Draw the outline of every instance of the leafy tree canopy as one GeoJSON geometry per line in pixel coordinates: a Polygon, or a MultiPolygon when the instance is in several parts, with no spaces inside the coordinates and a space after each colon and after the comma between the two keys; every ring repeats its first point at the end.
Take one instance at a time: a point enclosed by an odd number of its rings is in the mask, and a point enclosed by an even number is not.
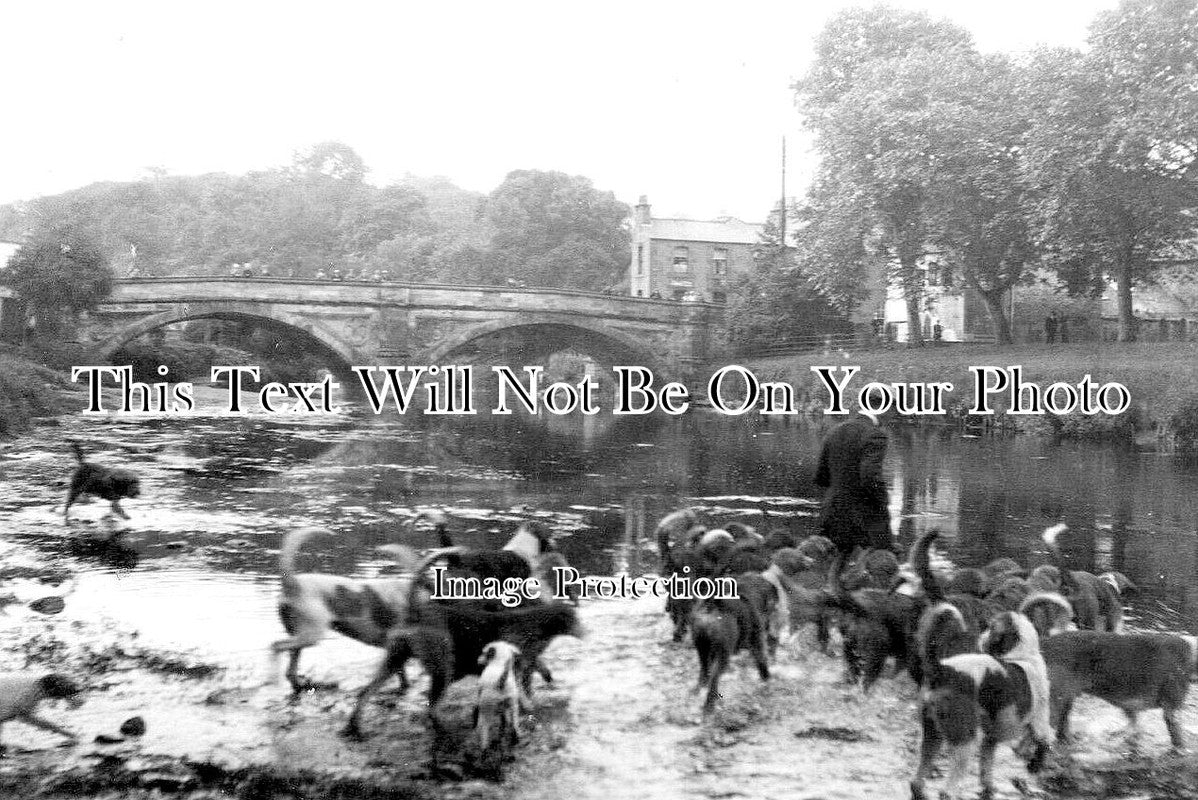
{"type": "Polygon", "coordinates": [[[0,281],[14,290],[27,304],[39,332],[53,334],[68,325],[79,312],[95,308],[111,291],[113,278],[112,271],[100,249],[84,238],[72,233],[57,231],[27,241],[19,247],[0,274],[0,281]]]}

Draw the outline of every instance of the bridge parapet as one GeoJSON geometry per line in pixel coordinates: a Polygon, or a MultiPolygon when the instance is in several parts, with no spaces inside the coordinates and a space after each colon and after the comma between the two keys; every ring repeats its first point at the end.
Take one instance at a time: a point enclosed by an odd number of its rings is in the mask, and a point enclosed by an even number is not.
{"type": "Polygon", "coordinates": [[[375,364],[382,355],[400,355],[409,363],[437,363],[471,342],[503,333],[525,336],[530,351],[564,344],[631,358],[682,375],[718,355],[725,309],[722,305],[655,300],[560,289],[382,283],[274,278],[199,277],[195,278],[141,278],[118,281],[108,299],[91,316],[87,328],[98,357],[107,357],[126,341],[155,328],[189,319],[212,318],[247,319],[304,331],[349,364],[375,364]]]}

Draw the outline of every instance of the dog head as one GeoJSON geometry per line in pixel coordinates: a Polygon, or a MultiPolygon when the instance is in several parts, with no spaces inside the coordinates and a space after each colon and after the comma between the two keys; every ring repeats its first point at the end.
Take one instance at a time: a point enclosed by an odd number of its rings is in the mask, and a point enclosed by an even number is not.
{"type": "Polygon", "coordinates": [[[806,568],[821,570],[825,570],[830,567],[837,552],[836,545],[827,537],[819,535],[811,535],[802,540],[796,548],[800,555],[807,561],[806,568]]]}
{"type": "Polygon", "coordinates": [[[885,432],[866,420],[853,420],[839,424],[831,430],[823,442],[817,466],[816,484],[823,488],[863,488],[874,491],[884,486],[882,467],[888,444],[888,438],[885,432]]]}
{"type": "Polygon", "coordinates": [[[796,538],[789,531],[781,530],[774,530],[769,533],[765,540],[765,547],[766,551],[771,553],[784,548],[795,548],[797,544],[796,538]]]}
{"type": "Polygon", "coordinates": [[[987,593],[987,578],[983,571],[975,568],[964,567],[956,569],[946,587],[946,592],[965,594],[977,597],[984,597],[987,593]]]}
{"type": "Polygon", "coordinates": [[[523,522],[502,549],[508,551],[515,552],[526,560],[530,566],[535,565],[538,559],[543,553],[554,550],[551,531],[539,522],[523,522]]]}
{"type": "Polygon", "coordinates": [[[48,699],[66,699],[72,707],[77,707],[82,704],[81,688],[76,682],[58,673],[50,673],[41,678],[38,682],[39,687],[44,697],[48,699]]]}
{"type": "Polygon", "coordinates": [[[735,539],[728,531],[720,529],[706,531],[698,540],[698,548],[703,555],[708,556],[721,557],[731,550],[735,543],[735,539]]]}
{"type": "Polygon", "coordinates": [[[511,666],[520,652],[519,648],[505,641],[494,641],[484,647],[478,661],[479,666],[487,666],[493,664],[502,665],[504,669],[511,666]]]}
{"type": "Polygon", "coordinates": [[[1055,565],[1041,565],[1033,569],[1028,579],[1028,586],[1034,592],[1059,592],[1062,587],[1061,571],[1055,565]]]}
{"type": "Polygon", "coordinates": [[[1055,592],[1039,592],[1028,595],[1018,606],[1018,612],[1029,619],[1041,638],[1045,638],[1069,630],[1077,629],[1073,622],[1075,610],[1065,597],[1055,592]]]}
{"type": "Polygon", "coordinates": [[[987,577],[993,584],[1003,578],[1013,576],[1023,578],[1027,576],[1028,571],[1012,558],[1007,557],[1003,557],[994,560],[985,565],[982,570],[987,577]]]}
{"type": "Polygon", "coordinates": [[[757,533],[753,527],[737,522],[733,522],[725,525],[723,529],[730,533],[736,542],[751,542],[764,544],[764,538],[757,533]]]}
{"type": "Polygon", "coordinates": [[[1009,575],[1000,580],[988,594],[986,600],[1006,610],[1018,610],[1020,605],[1030,595],[1030,590],[1025,580],[1019,576],[1009,575]]]}
{"type": "Polygon", "coordinates": [[[997,615],[990,620],[989,627],[979,638],[979,649],[990,656],[1000,659],[1009,659],[1023,658],[1039,654],[1039,637],[1035,628],[1026,616],[1020,613],[1008,611],[997,615]]]}
{"type": "Polygon", "coordinates": [[[140,478],[130,470],[119,468],[113,468],[109,475],[109,484],[114,494],[119,497],[136,498],[140,496],[140,478]]]}

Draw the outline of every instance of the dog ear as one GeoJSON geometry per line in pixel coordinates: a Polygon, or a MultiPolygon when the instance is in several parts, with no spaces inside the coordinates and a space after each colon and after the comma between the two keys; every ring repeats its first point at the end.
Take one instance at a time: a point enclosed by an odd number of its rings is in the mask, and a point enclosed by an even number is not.
{"type": "Polygon", "coordinates": [[[494,643],[485,646],[478,660],[479,666],[489,664],[495,657],[496,653],[494,643]]]}

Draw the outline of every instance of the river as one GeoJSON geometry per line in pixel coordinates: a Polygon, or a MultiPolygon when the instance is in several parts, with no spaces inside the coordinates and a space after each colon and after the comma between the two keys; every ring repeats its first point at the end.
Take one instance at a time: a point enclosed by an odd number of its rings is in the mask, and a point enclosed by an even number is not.
{"type": "MultiPolygon", "coordinates": [[[[650,573],[657,563],[651,533],[658,518],[683,504],[697,507],[713,522],[741,521],[804,535],[813,529],[819,496],[813,471],[824,420],[783,421],[694,411],[677,418],[542,417],[410,418],[353,413],[332,417],[210,415],[169,418],[70,417],[3,445],[0,505],[8,564],[68,564],[73,574],[63,620],[132,637],[143,646],[182,651],[227,670],[219,690],[242,692],[265,675],[265,645],[281,635],[275,609],[278,546],[285,530],[317,524],[331,533],[306,545],[304,569],[373,576],[389,564],[375,546],[396,541],[423,548],[435,545],[430,532],[405,525],[420,508],[443,508],[461,545],[500,545],[521,520],[537,518],[554,530],[561,551],[583,574],[650,573]],[[90,458],[135,469],[142,476],[143,496],[122,502],[131,520],[117,523],[101,500],[75,506],[70,527],[61,518],[62,495],[74,463],[67,441],[79,440],[90,458]],[[119,529],[118,548],[88,552],[78,541],[106,538],[119,529]]],[[[1198,468],[1166,454],[1029,437],[973,437],[951,427],[893,427],[886,465],[896,537],[907,545],[923,530],[939,528],[949,558],[973,566],[1007,554],[1032,565],[1047,560],[1038,533],[1058,521],[1070,525],[1064,544],[1076,568],[1121,571],[1140,587],[1128,615],[1132,626],[1198,631],[1198,468]]],[[[695,747],[692,653],[665,645],[669,629],[657,605],[599,603],[587,626],[608,625],[590,644],[566,643],[559,650],[565,684],[573,686],[574,739],[564,748],[576,757],[575,774],[538,756],[520,767],[527,797],[552,796],[566,787],[579,796],[604,796],[642,772],[657,788],[643,796],[673,797],[679,782],[696,781],[694,770],[667,768],[642,743],[641,724],[656,724],[655,747],[695,747]],[[603,684],[612,669],[627,671],[623,707],[613,710],[603,684]],[[628,767],[591,781],[583,767],[606,756],[628,767]],[[655,679],[676,672],[680,689],[663,694],[655,679]],[[577,721],[590,703],[589,727],[577,721]],[[587,646],[604,651],[598,662],[587,646]]],[[[287,717],[277,693],[245,701],[253,712],[239,726],[213,716],[221,740],[207,749],[248,756],[310,751],[264,726],[334,736],[337,725],[327,719],[287,717]]],[[[378,652],[336,636],[304,656],[307,674],[360,686],[378,652]]],[[[152,726],[146,746],[163,753],[191,753],[206,724],[197,717],[192,727],[152,726]]],[[[893,726],[908,752],[914,732],[910,692],[901,689],[878,724],[893,726]]],[[[111,715],[129,706],[110,700],[90,703],[82,725],[111,725],[111,715]]],[[[719,769],[708,766],[699,793],[726,796],[719,769]]],[[[784,762],[763,779],[780,792],[788,786],[784,762]]],[[[125,693],[160,705],[161,692],[145,688],[125,693]]],[[[14,580],[10,588],[23,600],[42,590],[14,580]]],[[[886,782],[910,760],[876,766],[886,782]]],[[[858,797],[848,778],[828,796],[858,797]]],[[[351,753],[336,763],[362,766],[370,756],[351,753]]],[[[837,666],[820,662],[819,673],[834,683],[837,666]]],[[[9,637],[28,637],[28,630],[9,620],[9,637]]],[[[802,654],[803,671],[823,656],[802,654]]],[[[755,687],[747,671],[739,679],[747,693],[755,687]]],[[[345,701],[321,707],[342,715],[345,701]]]]}

